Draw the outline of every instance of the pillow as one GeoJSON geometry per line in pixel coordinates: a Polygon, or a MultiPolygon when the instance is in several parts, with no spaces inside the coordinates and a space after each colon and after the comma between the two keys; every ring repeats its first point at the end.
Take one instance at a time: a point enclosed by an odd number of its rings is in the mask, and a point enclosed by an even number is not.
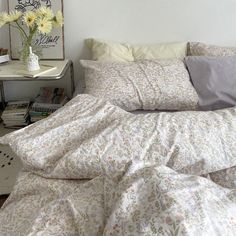
{"type": "Polygon", "coordinates": [[[211,45],[206,44],[198,42],[190,42],[189,45],[189,55],[192,56],[232,56],[236,55],[236,48],[232,47],[226,47],[211,45]]]}
{"type": "Polygon", "coordinates": [[[90,39],[88,39],[84,41],[88,47],[91,51],[93,60],[104,61],[114,61],[129,62],[134,61],[134,60],[131,47],[127,44],[123,43],[118,43],[100,40],[90,39]]]}
{"type": "Polygon", "coordinates": [[[113,197],[116,204],[112,209],[104,231],[106,235],[114,235],[114,228],[118,235],[150,235],[173,236],[217,236],[235,235],[236,229],[236,191],[223,188],[209,180],[201,177],[180,174],[163,165],[158,167],[151,167],[140,170],[120,182],[119,184],[113,183],[116,188],[117,194],[111,193],[109,197],[113,197]],[[120,194],[121,190],[123,194],[120,194]]]}
{"type": "Polygon", "coordinates": [[[148,45],[139,45],[133,46],[129,44],[123,43],[118,43],[101,40],[93,39],[85,39],[86,44],[91,51],[93,60],[104,61],[123,61],[129,62],[138,60],[143,59],[166,59],[175,58],[183,60],[186,55],[187,51],[187,43],[183,42],[177,43],[168,43],[148,45]]]}
{"type": "Polygon", "coordinates": [[[135,60],[146,59],[168,59],[175,58],[183,60],[185,57],[187,53],[187,45],[184,41],[184,43],[180,42],[181,43],[165,43],[161,44],[145,45],[137,45],[132,46],[133,54],[133,56],[135,60]]]}
{"type": "Polygon", "coordinates": [[[202,110],[211,110],[224,108],[234,106],[236,105],[236,56],[232,57],[207,57],[195,56],[193,57],[187,57],[185,60],[187,66],[193,83],[199,97],[199,105],[202,110]]]}
{"type": "Polygon", "coordinates": [[[164,60],[145,60],[134,62],[108,62],[86,61],[81,61],[82,66],[85,68],[85,80],[86,86],[85,93],[87,93],[106,100],[128,111],[139,110],[137,109],[152,110],[194,110],[197,108],[198,98],[196,93],[190,81],[189,75],[183,62],[177,59],[164,60]]]}

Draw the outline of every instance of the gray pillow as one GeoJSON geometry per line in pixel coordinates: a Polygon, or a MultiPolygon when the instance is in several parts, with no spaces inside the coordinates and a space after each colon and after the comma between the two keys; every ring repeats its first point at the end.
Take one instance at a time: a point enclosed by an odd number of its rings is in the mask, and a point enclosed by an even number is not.
{"type": "Polygon", "coordinates": [[[195,56],[185,58],[185,61],[188,69],[194,86],[199,96],[199,105],[202,110],[212,110],[235,106],[236,104],[236,56],[224,57],[215,57],[195,56]]]}

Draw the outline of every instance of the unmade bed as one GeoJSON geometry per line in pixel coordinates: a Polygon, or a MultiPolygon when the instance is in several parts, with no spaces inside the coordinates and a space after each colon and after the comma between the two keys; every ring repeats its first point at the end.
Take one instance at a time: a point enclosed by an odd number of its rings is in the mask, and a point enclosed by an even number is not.
{"type": "Polygon", "coordinates": [[[166,236],[205,236],[212,235],[236,236],[236,97],[235,89],[236,61],[235,50],[198,43],[191,43],[190,48],[193,55],[185,58],[187,43],[177,43],[146,46],[133,46],[126,44],[109,43],[90,40],[94,61],[81,61],[85,74],[86,89],[84,94],[75,96],[70,102],[47,118],[27,127],[0,138],[0,143],[9,145],[23,163],[23,169],[10,196],[0,211],[0,235],[9,236],[41,235],[46,236],[75,236],[79,235],[94,236],[134,236],[138,235],[147,236],[157,235],[166,236]]]}
{"type": "Polygon", "coordinates": [[[216,235],[234,235],[236,231],[236,198],[235,185],[236,145],[235,141],[236,119],[236,109],[232,108],[211,112],[188,111],[184,112],[160,113],[135,115],[127,112],[109,103],[89,95],[78,95],[61,109],[46,119],[26,128],[7,135],[0,140],[3,144],[9,144],[22,160],[24,167],[10,196],[0,213],[0,235],[144,235],[216,235]]]}

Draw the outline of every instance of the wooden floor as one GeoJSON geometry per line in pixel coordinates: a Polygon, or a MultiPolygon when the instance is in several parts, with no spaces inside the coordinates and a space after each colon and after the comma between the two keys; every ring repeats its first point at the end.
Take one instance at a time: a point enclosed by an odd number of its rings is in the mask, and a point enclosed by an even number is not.
{"type": "Polygon", "coordinates": [[[0,196],[0,209],[1,207],[6,200],[8,196],[6,195],[2,195],[4,196],[0,196]]]}

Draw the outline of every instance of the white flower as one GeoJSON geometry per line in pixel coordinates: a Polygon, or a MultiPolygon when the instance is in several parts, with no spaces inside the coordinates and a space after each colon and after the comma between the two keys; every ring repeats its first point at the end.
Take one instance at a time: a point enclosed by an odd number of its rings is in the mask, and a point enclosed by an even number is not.
{"type": "Polygon", "coordinates": [[[0,14],[0,27],[1,27],[7,23],[11,22],[9,20],[9,15],[5,12],[4,12],[0,14]]]}
{"type": "Polygon", "coordinates": [[[8,16],[8,21],[11,22],[17,21],[23,14],[22,12],[16,11],[11,11],[8,16]]]}
{"type": "Polygon", "coordinates": [[[36,10],[36,13],[37,17],[42,18],[51,19],[55,16],[54,15],[51,9],[47,7],[43,6],[36,10]]]}
{"type": "Polygon", "coordinates": [[[35,21],[37,17],[37,16],[34,11],[29,11],[25,13],[23,17],[23,19],[25,23],[28,27],[32,27],[35,22],[35,21]]]}
{"type": "Polygon", "coordinates": [[[61,11],[58,11],[54,17],[53,20],[53,26],[56,27],[62,27],[64,22],[63,16],[61,11]]]}
{"type": "Polygon", "coordinates": [[[38,26],[38,31],[42,33],[46,33],[47,34],[51,32],[52,28],[52,22],[49,20],[45,18],[41,19],[40,19],[37,24],[38,26]]]}

